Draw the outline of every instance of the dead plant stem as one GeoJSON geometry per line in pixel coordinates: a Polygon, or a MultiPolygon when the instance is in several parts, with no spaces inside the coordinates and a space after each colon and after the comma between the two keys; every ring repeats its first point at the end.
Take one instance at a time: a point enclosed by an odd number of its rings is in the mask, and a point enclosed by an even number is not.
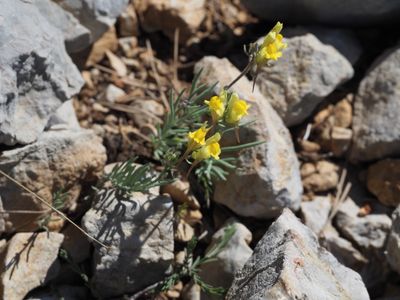
{"type": "Polygon", "coordinates": [[[55,212],[68,222],[75,227],[82,233],[89,238],[103,247],[108,248],[110,247],[106,245],[101,242],[97,239],[93,237],[62,212],[50,204],[44,199],[28,188],[23,185],[19,182],[1,170],[0,169],[0,174],[1,174],[24,190],[31,194],[43,204],[53,211],[55,212]]]}

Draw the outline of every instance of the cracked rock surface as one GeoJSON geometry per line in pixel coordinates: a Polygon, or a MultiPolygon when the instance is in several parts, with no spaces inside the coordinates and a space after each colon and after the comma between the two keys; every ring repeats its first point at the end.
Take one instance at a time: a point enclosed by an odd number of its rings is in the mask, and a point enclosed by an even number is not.
{"type": "Polygon", "coordinates": [[[359,274],[340,264],[332,254],[320,246],[314,233],[299,221],[289,209],[285,209],[282,214],[271,226],[257,245],[251,258],[247,261],[242,270],[236,273],[233,283],[227,294],[227,299],[258,299],[308,299],[313,300],[330,299],[364,300],[370,298],[359,274]]]}
{"type": "Polygon", "coordinates": [[[0,46],[0,144],[12,145],[17,144],[27,144],[35,141],[46,125],[50,117],[62,103],[70,99],[74,94],[78,93],[83,83],[80,73],[67,54],[65,49],[63,37],[59,30],[52,26],[40,12],[33,2],[13,1],[13,6],[4,0],[0,4],[0,15],[1,19],[0,34],[1,43],[7,47],[0,46]]]}

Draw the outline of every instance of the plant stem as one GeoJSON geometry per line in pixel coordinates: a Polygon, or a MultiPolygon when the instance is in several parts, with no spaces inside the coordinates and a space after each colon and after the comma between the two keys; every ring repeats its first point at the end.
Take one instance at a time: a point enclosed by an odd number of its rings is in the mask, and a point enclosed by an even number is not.
{"type": "Polygon", "coordinates": [[[178,167],[187,157],[191,150],[192,149],[187,149],[179,160],[176,162],[175,167],[178,167]]]}
{"type": "Polygon", "coordinates": [[[200,161],[194,161],[190,167],[186,175],[185,174],[185,179],[187,180],[190,174],[193,169],[199,162],[200,161]]]}
{"type": "Polygon", "coordinates": [[[49,212],[49,210],[34,211],[28,210],[2,210],[4,211],[0,211],[1,216],[3,214],[41,214],[49,212]]]}
{"type": "Polygon", "coordinates": [[[249,72],[253,64],[253,60],[250,60],[246,67],[243,70],[229,85],[225,86],[225,89],[228,90],[241,78],[249,72]]]}

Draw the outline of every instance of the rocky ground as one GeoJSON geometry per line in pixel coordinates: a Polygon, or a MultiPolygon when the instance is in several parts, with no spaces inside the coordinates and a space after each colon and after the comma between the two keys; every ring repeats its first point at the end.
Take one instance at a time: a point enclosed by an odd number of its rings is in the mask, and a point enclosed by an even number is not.
{"type": "Polygon", "coordinates": [[[400,65],[399,28],[400,4],[394,1],[335,1],[335,8],[324,1],[191,0],[187,1],[147,0],[0,0],[0,287],[1,299],[313,299],[400,299],[400,65]],[[259,70],[254,92],[252,78],[242,77],[234,87],[240,96],[250,102],[249,119],[257,121],[240,137],[245,140],[266,140],[264,144],[241,151],[235,168],[225,180],[216,181],[209,200],[193,174],[187,180],[182,177],[170,184],[124,195],[104,181],[115,165],[136,156],[137,164],[152,163],[152,175],[161,170],[161,163],[154,154],[152,139],[168,110],[169,91],[188,89],[195,74],[202,70],[199,81],[209,86],[218,82],[220,88],[233,80],[248,62],[242,46],[262,38],[277,21],[283,21],[286,47],[282,59],[259,70]],[[171,284],[166,281],[188,266],[193,268],[171,284]],[[210,295],[211,286],[225,288],[225,296],[210,295]]]}

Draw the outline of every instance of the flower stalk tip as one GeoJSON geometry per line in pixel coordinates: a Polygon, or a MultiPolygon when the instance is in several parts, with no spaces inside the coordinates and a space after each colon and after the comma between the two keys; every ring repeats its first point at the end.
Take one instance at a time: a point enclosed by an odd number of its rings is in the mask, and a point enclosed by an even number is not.
{"type": "Polygon", "coordinates": [[[270,60],[278,60],[282,55],[282,50],[286,48],[287,44],[283,42],[283,37],[280,33],[283,28],[283,23],[277,22],[270,32],[265,36],[262,44],[256,54],[255,59],[257,66],[261,66],[266,64],[270,60]]]}

